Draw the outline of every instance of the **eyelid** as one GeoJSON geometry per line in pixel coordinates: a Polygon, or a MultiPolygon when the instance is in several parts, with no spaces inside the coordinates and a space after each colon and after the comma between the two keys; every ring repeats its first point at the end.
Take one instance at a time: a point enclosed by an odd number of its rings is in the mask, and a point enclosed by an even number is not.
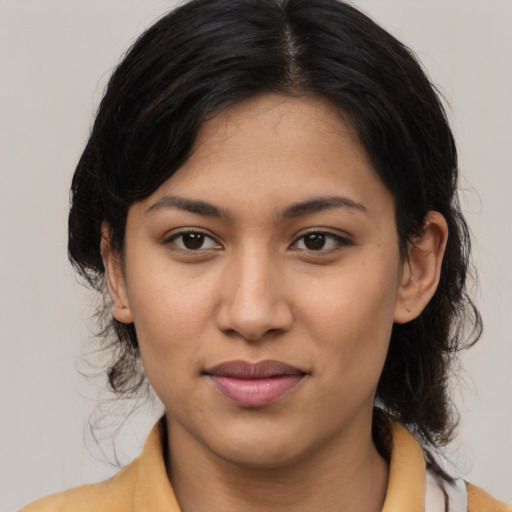
{"type": "MultiPolygon", "coordinates": [[[[338,251],[345,247],[354,244],[350,235],[346,233],[334,232],[327,228],[316,228],[310,228],[297,234],[290,245],[290,249],[301,251],[320,254],[326,254],[338,251]],[[328,249],[297,249],[293,247],[302,239],[306,236],[312,234],[321,234],[336,241],[336,247],[328,249]]],[[[194,253],[205,252],[209,250],[222,248],[222,244],[218,241],[216,237],[202,228],[188,227],[178,229],[167,234],[163,240],[163,244],[173,244],[175,240],[181,236],[189,234],[200,234],[214,242],[217,247],[202,248],[194,250],[180,247],[174,244],[176,249],[185,252],[194,253]]]]}
{"type": "Polygon", "coordinates": [[[165,235],[163,242],[166,245],[174,243],[174,241],[181,236],[189,234],[200,234],[207,238],[211,240],[215,243],[217,247],[213,248],[199,249],[196,250],[184,248],[179,247],[175,245],[176,249],[184,252],[195,253],[205,252],[209,250],[221,248],[222,246],[216,238],[216,237],[204,230],[200,228],[186,227],[188,228],[182,228],[172,232],[165,235]]]}
{"type": "Polygon", "coordinates": [[[298,234],[290,245],[292,249],[320,255],[323,254],[329,254],[340,250],[347,246],[353,245],[352,237],[348,233],[335,232],[326,228],[310,228],[298,234]],[[321,234],[334,239],[337,241],[337,247],[329,249],[321,249],[317,250],[309,249],[293,249],[293,246],[306,236],[311,234],[321,234]]]}

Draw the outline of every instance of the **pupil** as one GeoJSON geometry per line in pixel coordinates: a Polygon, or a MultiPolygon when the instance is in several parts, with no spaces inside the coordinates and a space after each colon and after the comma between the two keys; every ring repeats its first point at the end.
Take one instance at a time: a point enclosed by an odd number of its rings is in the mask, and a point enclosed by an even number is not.
{"type": "Polygon", "coordinates": [[[313,250],[318,250],[323,248],[325,244],[325,236],[326,235],[317,233],[315,234],[310,234],[305,237],[305,245],[308,249],[313,250]]]}
{"type": "Polygon", "coordinates": [[[187,249],[200,249],[203,244],[204,240],[204,235],[200,233],[188,233],[183,235],[183,243],[187,249]]]}

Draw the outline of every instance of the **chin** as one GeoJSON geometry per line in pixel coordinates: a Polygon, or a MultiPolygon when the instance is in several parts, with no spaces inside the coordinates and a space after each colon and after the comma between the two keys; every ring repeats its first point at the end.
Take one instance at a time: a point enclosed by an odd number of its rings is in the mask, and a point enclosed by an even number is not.
{"type": "Polygon", "coordinates": [[[296,463],[301,457],[301,451],[292,450],[282,446],[259,446],[231,447],[221,453],[216,453],[216,455],[228,462],[239,467],[249,470],[271,470],[286,467],[296,463]]]}
{"type": "Polygon", "coordinates": [[[249,469],[273,469],[283,467],[295,463],[309,450],[295,433],[286,432],[281,427],[278,432],[259,431],[231,433],[222,439],[217,439],[210,444],[210,449],[215,455],[232,464],[249,469]]]}

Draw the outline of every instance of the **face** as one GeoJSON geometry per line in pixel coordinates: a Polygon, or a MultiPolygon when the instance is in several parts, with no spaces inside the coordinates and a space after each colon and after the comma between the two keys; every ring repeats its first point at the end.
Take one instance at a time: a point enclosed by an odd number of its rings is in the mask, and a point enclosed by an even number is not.
{"type": "Polygon", "coordinates": [[[195,150],[185,165],[151,196],[130,208],[127,221],[123,272],[115,264],[109,263],[109,288],[115,302],[127,307],[114,310],[119,321],[134,322],[146,375],[166,408],[171,438],[183,441],[190,450],[249,466],[277,466],[308,457],[312,452],[357,445],[359,437],[369,437],[374,396],[386,354],[393,322],[400,309],[404,265],[400,260],[393,198],[377,176],[356,137],[329,104],[317,99],[296,99],[270,95],[249,100],[226,109],[203,125],[195,150]]]}

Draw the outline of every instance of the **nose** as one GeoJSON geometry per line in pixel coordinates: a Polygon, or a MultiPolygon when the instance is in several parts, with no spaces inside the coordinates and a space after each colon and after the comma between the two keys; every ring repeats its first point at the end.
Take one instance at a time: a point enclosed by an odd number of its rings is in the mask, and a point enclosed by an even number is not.
{"type": "Polygon", "coordinates": [[[287,331],[291,328],[293,321],[293,315],[289,302],[286,298],[286,288],[282,274],[266,252],[247,249],[242,255],[233,259],[227,267],[222,280],[222,300],[217,312],[217,324],[219,329],[228,333],[236,333],[245,340],[252,341],[258,341],[269,335],[287,331]]]}

